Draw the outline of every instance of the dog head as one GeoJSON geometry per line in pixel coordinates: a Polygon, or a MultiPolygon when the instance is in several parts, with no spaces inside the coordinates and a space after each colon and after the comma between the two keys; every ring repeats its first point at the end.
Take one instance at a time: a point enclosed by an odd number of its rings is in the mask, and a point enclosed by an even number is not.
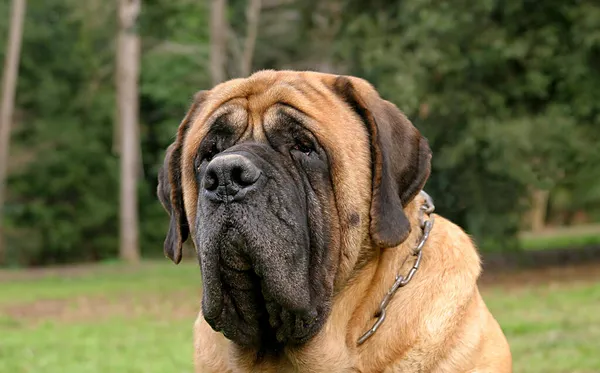
{"type": "Polygon", "coordinates": [[[304,343],[320,330],[327,318],[335,289],[343,285],[366,252],[397,246],[405,240],[411,228],[403,209],[422,188],[429,176],[431,154],[426,140],[395,106],[379,97],[374,88],[362,79],[309,72],[261,71],[246,79],[231,80],[198,94],[179,128],[176,140],[169,148],[159,177],[158,196],[171,218],[164,249],[167,256],[177,263],[181,260],[183,242],[191,236],[199,258],[203,282],[202,313],[211,327],[239,345],[260,348],[304,343]]]}

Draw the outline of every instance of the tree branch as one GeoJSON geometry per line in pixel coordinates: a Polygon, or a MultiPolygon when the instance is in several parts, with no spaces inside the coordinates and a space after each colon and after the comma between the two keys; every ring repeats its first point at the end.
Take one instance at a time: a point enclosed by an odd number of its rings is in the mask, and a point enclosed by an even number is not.
{"type": "Polygon", "coordinates": [[[247,23],[246,38],[244,45],[243,55],[241,60],[240,71],[241,76],[245,77],[251,74],[252,68],[252,62],[258,31],[261,7],[261,0],[248,0],[248,4],[246,10],[247,23]]]}
{"type": "Polygon", "coordinates": [[[226,0],[212,0],[211,3],[210,26],[210,43],[211,47],[210,58],[210,67],[213,86],[226,80],[226,54],[227,28],[226,10],[227,4],[226,0]]]}

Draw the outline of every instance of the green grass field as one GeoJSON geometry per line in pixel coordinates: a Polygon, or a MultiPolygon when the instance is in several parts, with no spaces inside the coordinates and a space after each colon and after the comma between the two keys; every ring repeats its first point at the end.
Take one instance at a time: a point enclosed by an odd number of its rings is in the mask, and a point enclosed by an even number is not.
{"type": "Polygon", "coordinates": [[[520,243],[523,249],[528,250],[543,250],[552,249],[579,248],[585,246],[600,245],[600,224],[592,224],[577,226],[565,227],[549,228],[541,232],[523,232],[519,235],[520,243]]]}
{"type": "MultiPolygon", "coordinates": [[[[191,326],[199,305],[200,274],[196,265],[187,263],[177,266],[165,263],[145,263],[135,270],[116,264],[91,267],[84,266],[65,271],[19,272],[0,272],[0,372],[14,373],[29,372],[59,373],[132,372],[192,372],[191,326]]],[[[585,373],[600,372],[600,270],[594,270],[588,275],[579,274],[575,280],[559,274],[525,274],[520,280],[507,276],[484,282],[483,295],[507,334],[514,356],[514,371],[529,373],[585,373]],[[539,277],[551,279],[551,283],[540,284],[539,277]]]]}

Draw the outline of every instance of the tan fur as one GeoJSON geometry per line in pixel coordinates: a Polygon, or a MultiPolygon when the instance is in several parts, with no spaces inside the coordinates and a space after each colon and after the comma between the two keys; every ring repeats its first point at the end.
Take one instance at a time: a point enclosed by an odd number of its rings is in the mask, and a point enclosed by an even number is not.
{"type": "MultiPolygon", "coordinates": [[[[197,373],[224,372],[454,372],[490,372],[507,373],[512,371],[511,355],[503,333],[481,298],[476,283],[481,270],[478,253],[469,237],[458,227],[442,217],[435,214],[434,228],[424,249],[421,267],[409,285],[399,290],[388,307],[386,320],[379,330],[360,347],[355,341],[374,323],[373,314],[398,273],[405,275],[413,264],[414,257],[410,255],[422,234],[417,221],[422,198],[418,196],[404,209],[413,229],[408,239],[396,248],[379,250],[369,247],[368,231],[371,190],[371,170],[368,134],[357,115],[330,89],[336,76],[310,72],[262,71],[246,79],[233,80],[217,86],[208,93],[188,132],[183,147],[182,179],[187,220],[194,223],[198,191],[193,172],[193,157],[208,128],[204,125],[217,115],[228,112],[241,127],[246,126],[243,137],[260,139],[275,113],[274,104],[291,103],[309,116],[308,125],[330,157],[336,211],[331,212],[338,215],[337,255],[336,292],[331,313],[325,326],[313,339],[300,348],[288,348],[278,360],[267,358],[256,364],[251,353],[239,349],[209,327],[200,313],[194,326],[195,365],[197,373]],[[357,257],[364,250],[373,250],[374,254],[366,265],[356,270],[357,257]],[[358,226],[349,223],[351,214],[358,214],[361,222],[358,226]]],[[[354,87],[365,94],[376,94],[367,82],[351,77],[354,87]]]]}

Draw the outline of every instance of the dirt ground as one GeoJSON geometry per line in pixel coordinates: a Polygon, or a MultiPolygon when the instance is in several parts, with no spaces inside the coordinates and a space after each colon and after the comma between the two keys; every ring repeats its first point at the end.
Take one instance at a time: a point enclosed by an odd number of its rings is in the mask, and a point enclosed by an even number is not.
{"type": "MultiPolygon", "coordinates": [[[[571,281],[593,281],[600,280],[600,263],[587,264],[545,268],[537,269],[523,269],[502,271],[497,269],[485,271],[481,277],[480,284],[484,286],[517,286],[534,285],[554,281],[568,282],[571,281]]],[[[0,282],[33,280],[51,276],[58,276],[64,278],[75,278],[88,275],[92,271],[98,274],[120,273],[128,270],[123,267],[110,267],[100,268],[96,265],[92,264],[81,264],[77,265],[43,268],[37,268],[25,270],[0,270],[0,282]]],[[[151,264],[143,264],[146,266],[151,266],[151,264]]]]}
{"type": "MultiPolygon", "coordinates": [[[[17,320],[25,321],[29,324],[50,320],[66,322],[105,319],[112,316],[137,317],[141,315],[153,315],[158,316],[167,312],[171,317],[182,318],[194,317],[198,309],[197,294],[191,294],[189,290],[167,294],[122,294],[116,297],[92,296],[81,296],[65,299],[41,299],[31,302],[0,306],[0,313],[17,320]]],[[[508,271],[490,270],[485,272],[479,281],[482,288],[494,287],[507,288],[519,288],[554,283],[591,282],[600,281],[600,264],[587,264],[583,265],[508,271]]],[[[50,276],[59,276],[63,278],[77,278],[91,274],[109,274],[131,270],[122,266],[99,266],[91,264],[22,270],[0,270],[0,287],[2,282],[35,280],[50,276]]],[[[144,263],[143,266],[152,266],[152,263],[144,263]]]]}
{"type": "Polygon", "coordinates": [[[523,269],[511,271],[494,270],[484,271],[479,283],[483,286],[513,287],[532,286],[546,283],[563,282],[593,282],[600,281],[600,263],[587,264],[533,269],[523,269]]]}
{"type": "Polygon", "coordinates": [[[189,319],[198,313],[198,304],[190,294],[185,292],[177,292],[165,297],[158,296],[154,294],[134,295],[115,297],[91,296],[82,296],[74,298],[60,299],[45,299],[5,306],[0,305],[0,313],[16,320],[27,322],[30,326],[48,320],[67,323],[72,322],[101,321],[117,316],[134,319],[142,316],[160,318],[167,314],[170,320],[189,319]]]}
{"type": "MultiPolygon", "coordinates": [[[[45,277],[56,276],[64,278],[75,278],[88,275],[91,273],[98,274],[103,274],[120,273],[128,271],[130,269],[121,265],[113,266],[104,266],[91,263],[92,264],[81,264],[58,266],[54,266],[24,269],[0,269],[0,282],[16,280],[17,281],[41,279],[45,277]]],[[[143,266],[148,267],[154,265],[151,263],[144,263],[143,266]]]]}
{"type": "MultiPolygon", "coordinates": [[[[501,270],[497,269],[484,271],[479,283],[484,286],[523,286],[558,281],[564,282],[575,281],[600,281],[600,262],[587,264],[564,266],[556,266],[538,269],[501,270]]],[[[50,276],[59,276],[63,278],[75,278],[87,275],[91,272],[98,274],[122,273],[128,271],[128,267],[118,266],[112,266],[100,267],[94,264],[79,264],[75,265],[27,269],[28,270],[0,270],[0,282],[11,281],[15,280],[20,281],[39,279],[50,276]]],[[[153,263],[143,263],[144,267],[151,267],[153,263]]]]}

